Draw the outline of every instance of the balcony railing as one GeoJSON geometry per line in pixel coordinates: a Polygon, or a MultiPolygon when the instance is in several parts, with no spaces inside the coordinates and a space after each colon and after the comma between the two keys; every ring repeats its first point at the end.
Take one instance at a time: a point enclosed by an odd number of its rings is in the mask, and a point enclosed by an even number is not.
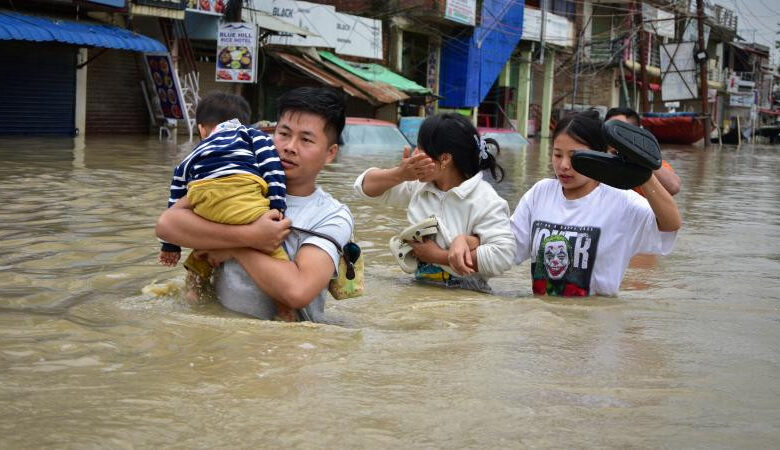
{"type": "Polygon", "coordinates": [[[736,32],[737,28],[737,16],[733,10],[717,5],[705,3],[705,14],[715,20],[715,23],[729,30],[736,32]]]}
{"type": "Polygon", "coordinates": [[[606,38],[602,38],[600,39],[595,39],[591,42],[590,55],[590,61],[596,63],[607,63],[616,62],[619,58],[620,41],[606,38]]]}

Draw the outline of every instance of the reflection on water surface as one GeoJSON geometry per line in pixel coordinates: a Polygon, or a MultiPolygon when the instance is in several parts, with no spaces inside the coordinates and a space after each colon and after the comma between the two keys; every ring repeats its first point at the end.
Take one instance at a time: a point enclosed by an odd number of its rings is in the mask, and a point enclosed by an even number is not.
{"type": "MultiPolygon", "coordinates": [[[[685,183],[677,199],[686,224],[670,257],[637,261],[629,271],[620,297],[570,300],[531,298],[528,263],[493,281],[499,296],[437,289],[412,283],[386,252],[386,240],[405,224],[403,211],[370,205],[352,195],[351,182],[366,166],[390,166],[396,157],[344,155],[321,175],[321,185],[350,206],[359,225],[358,237],[367,259],[367,296],[328,304],[332,324],[284,324],[252,320],[229,313],[214,304],[190,307],[174,298],[141,293],[149,285],[176,286],[183,272],[157,266],[153,224],[166,202],[171,169],[189,149],[142,138],[109,137],[83,141],[22,139],[0,141],[0,319],[0,441],[2,447],[172,445],[190,446],[409,447],[581,446],[640,447],[775,447],[780,443],[779,326],[780,156],[777,148],[759,146],[721,149],[673,148],[664,152],[685,183]]],[[[497,188],[513,207],[527,187],[550,173],[547,152],[534,147],[518,153],[503,152],[500,160],[509,175],[497,188]]]]}

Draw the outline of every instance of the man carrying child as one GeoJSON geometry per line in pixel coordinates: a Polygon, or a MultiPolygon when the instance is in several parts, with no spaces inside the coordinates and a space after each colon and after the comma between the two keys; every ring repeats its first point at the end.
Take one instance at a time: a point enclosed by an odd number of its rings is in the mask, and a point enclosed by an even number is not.
{"type": "Polygon", "coordinates": [[[183,246],[201,249],[199,256],[221,267],[215,274],[216,293],[221,303],[229,309],[264,319],[271,319],[278,315],[280,306],[297,310],[299,319],[322,320],[327,284],[338,268],[339,250],[330,240],[306,233],[291,232],[291,225],[329,236],[342,246],[347,243],[352,234],[353,220],[349,209],[316,186],[316,177],[325,165],[333,160],[338,152],[338,138],[345,124],[345,106],[343,94],[328,88],[299,88],[282,95],[278,101],[278,123],[273,138],[286,178],[286,212],[284,218],[280,212],[272,210],[253,222],[245,225],[229,225],[205,219],[190,209],[182,199],[162,214],[158,221],[156,231],[161,239],[183,246]],[[291,260],[276,259],[270,256],[283,243],[291,260]]]}

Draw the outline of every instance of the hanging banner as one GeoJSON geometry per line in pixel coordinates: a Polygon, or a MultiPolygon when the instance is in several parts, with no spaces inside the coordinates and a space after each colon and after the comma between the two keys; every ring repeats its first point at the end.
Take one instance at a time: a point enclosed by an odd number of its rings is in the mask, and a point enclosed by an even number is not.
{"type": "Polygon", "coordinates": [[[445,18],[462,24],[474,26],[476,18],[476,0],[447,0],[446,3],[444,16],[445,18]]]}
{"type": "Polygon", "coordinates": [[[252,83],[256,82],[257,50],[257,29],[255,25],[241,22],[221,23],[218,30],[216,73],[216,81],[223,82],[252,83]]]}
{"type": "Polygon", "coordinates": [[[174,71],[169,53],[145,53],[144,58],[149,73],[153,82],[162,113],[165,118],[180,120],[188,120],[188,116],[186,107],[183,103],[183,94],[177,77],[174,71]]]}

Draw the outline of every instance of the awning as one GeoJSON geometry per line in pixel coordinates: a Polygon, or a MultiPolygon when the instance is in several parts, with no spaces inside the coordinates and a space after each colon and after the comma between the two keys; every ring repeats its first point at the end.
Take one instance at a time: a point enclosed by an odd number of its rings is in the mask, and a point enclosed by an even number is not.
{"type": "Polygon", "coordinates": [[[743,44],[735,42],[728,42],[731,46],[743,51],[751,53],[768,58],[769,56],[769,48],[764,46],[764,48],[758,48],[753,46],[761,44],[743,44]]]}
{"type": "Polygon", "coordinates": [[[380,103],[384,104],[407,100],[410,96],[388,84],[377,82],[372,82],[366,81],[337,65],[323,59],[323,65],[333,72],[345,79],[364,92],[375,99],[380,103]]]}
{"type": "Polygon", "coordinates": [[[267,52],[296,69],[326,85],[343,89],[347,93],[352,96],[360,98],[373,104],[373,101],[360,91],[353,86],[348,82],[328,73],[324,68],[320,68],[314,63],[300,56],[294,55],[288,53],[274,51],[272,52],[267,52]]]}
{"type": "Polygon", "coordinates": [[[320,51],[319,55],[326,60],[359,77],[367,81],[384,83],[404,92],[415,95],[428,95],[432,94],[431,90],[416,83],[380,65],[371,63],[351,63],[344,60],[327,51],[320,51]]]}
{"type": "Polygon", "coordinates": [[[162,43],[148,37],[115,26],[85,22],[78,22],[62,20],[39,16],[26,15],[8,11],[0,11],[0,40],[19,40],[41,42],[58,42],[75,45],[139,51],[144,52],[155,52],[168,51],[162,43]]]}
{"type": "Polygon", "coordinates": [[[256,24],[259,28],[276,32],[295,34],[303,36],[319,37],[319,35],[305,29],[283,21],[265,12],[247,7],[242,8],[242,21],[256,24]]]}

